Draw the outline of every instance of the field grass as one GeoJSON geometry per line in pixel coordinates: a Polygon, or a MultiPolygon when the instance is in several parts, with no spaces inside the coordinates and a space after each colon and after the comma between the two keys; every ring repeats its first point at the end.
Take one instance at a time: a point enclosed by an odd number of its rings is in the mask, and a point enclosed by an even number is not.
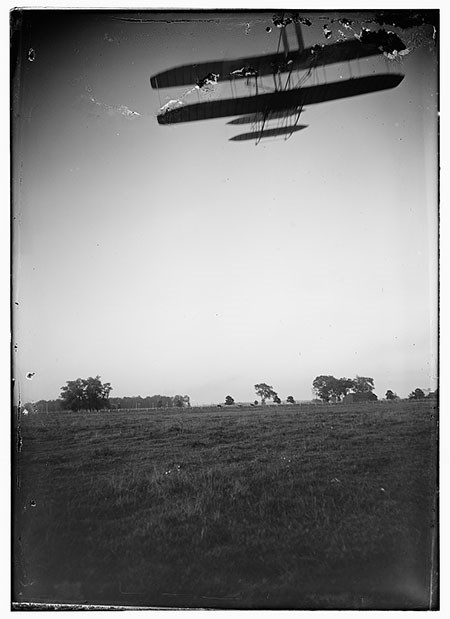
{"type": "Polygon", "coordinates": [[[259,407],[255,409],[199,409],[143,412],[57,413],[26,416],[17,421],[19,441],[15,467],[14,600],[18,602],[81,603],[169,607],[339,609],[426,609],[437,602],[430,590],[431,575],[436,568],[437,409],[434,401],[325,406],[259,407]]]}

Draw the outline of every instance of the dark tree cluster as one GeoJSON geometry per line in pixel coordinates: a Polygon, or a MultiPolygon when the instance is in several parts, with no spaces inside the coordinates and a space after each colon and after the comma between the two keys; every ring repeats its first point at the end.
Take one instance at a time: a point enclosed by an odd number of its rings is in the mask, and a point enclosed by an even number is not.
{"type": "Polygon", "coordinates": [[[96,378],[91,377],[84,379],[79,378],[73,381],[67,381],[67,384],[61,388],[61,393],[60,397],[64,409],[75,411],[83,410],[96,411],[110,407],[109,400],[109,395],[112,389],[110,383],[102,383],[99,376],[94,377],[96,378]]]}
{"type": "Polygon", "coordinates": [[[425,394],[423,390],[419,388],[417,388],[407,396],[409,397],[407,398],[414,400],[421,400],[425,399],[425,394]]]}
{"type": "Polygon", "coordinates": [[[372,393],[374,389],[374,379],[370,377],[357,376],[353,379],[347,378],[336,378],[330,375],[322,375],[315,378],[313,382],[313,388],[314,392],[319,399],[325,402],[340,402],[344,396],[350,393],[367,394],[372,393]]]}
{"type": "Polygon", "coordinates": [[[387,400],[394,400],[399,399],[399,397],[396,393],[391,390],[387,390],[385,396],[387,400]]]}
{"type": "Polygon", "coordinates": [[[434,399],[438,399],[438,389],[429,392],[426,396],[425,393],[422,389],[418,388],[417,388],[408,395],[408,399],[413,400],[434,399]]]}
{"type": "MultiPolygon", "coordinates": [[[[94,378],[90,377],[86,379],[79,379],[72,381],[68,381],[66,385],[61,388],[61,392],[57,410],[70,410],[74,411],[85,410],[89,411],[107,409],[117,410],[126,409],[166,408],[173,407],[181,408],[190,406],[190,398],[186,395],[164,396],[160,395],[148,396],[144,398],[140,396],[109,397],[112,388],[110,383],[101,384],[100,375],[94,378]]],[[[51,410],[49,406],[47,410],[51,410]]]]}

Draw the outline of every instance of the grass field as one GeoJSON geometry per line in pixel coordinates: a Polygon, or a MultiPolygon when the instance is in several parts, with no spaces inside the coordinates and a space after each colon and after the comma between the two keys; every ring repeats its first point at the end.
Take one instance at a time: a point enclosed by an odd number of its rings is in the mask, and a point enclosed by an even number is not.
{"type": "Polygon", "coordinates": [[[436,566],[437,403],[429,401],[325,406],[259,407],[255,409],[200,409],[140,412],[60,413],[33,415],[18,420],[19,447],[15,463],[14,600],[20,602],[81,603],[171,607],[339,609],[424,609],[436,604],[436,594],[429,585],[436,566]]]}

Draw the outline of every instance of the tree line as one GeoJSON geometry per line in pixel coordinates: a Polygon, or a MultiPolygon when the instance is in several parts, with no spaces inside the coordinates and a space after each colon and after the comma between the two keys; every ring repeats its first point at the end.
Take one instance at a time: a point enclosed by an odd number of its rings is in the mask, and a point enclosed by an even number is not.
{"type": "Polygon", "coordinates": [[[189,395],[180,395],[170,396],[157,394],[157,395],[141,397],[142,396],[136,396],[114,397],[110,398],[110,408],[114,410],[127,409],[165,408],[170,408],[174,407],[178,408],[191,407],[189,395]]]}
{"type": "MultiPolygon", "coordinates": [[[[340,402],[344,396],[350,393],[355,393],[372,394],[374,387],[374,379],[370,377],[357,376],[353,379],[345,378],[338,379],[333,376],[327,375],[322,375],[315,378],[313,382],[313,391],[318,399],[324,402],[340,402]]],[[[280,404],[281,400],[278,394],[274,389],[273,386],[266,383],[259,383],[254,385],[255,392],[259,397],[261,401],[261,406],[265,404],[267,400],[271,400],[276,404],[280,404]]],[[[231,395],[227,395],[225,399],[225,405],[232,405],[235,403],[234,399],[231,395]]],[[[294,396],[290,395],[286,398],[286,402],[290,404],[295,404],[294,396]]],[[[255,400],[251,405],[258,405],[258,400],[255,400]]]]}
{"type": "Polygon", "coordinates": [[[67,382],[61,389],[60,397],[55,400],[41,400],[36,403],[26,403],[23,408],[31,412],[54,412],[62,410],[80,411],[84,410],[89,411],[131,409],[160,408],[176,407],[181,408],[190,406],[190,399],[188,395],[178,395],[173,396],[157,395],[143,397],[139,396],[109,397],[113,386],[108,382],[102,383],[100,376],[83,379],[79,378],[67,382]]]}
{"type": "MultiPolygon", "coordinates": [[[[345,396],[352,394],[357,395],[359,401],[364,400],[373,401],[378,399],[374,393],[375,385],[373,377],[357,376],[353,379],[344,377],[342,378],[337,378],[331,375],[320,375],[315,378],[313,382],[313,391],[316,397],[321,401],[327,403],[337,403],[342,401],[345,396]]],[[[267,400],[271,400],[276,404],[280,404],[281,400],[278,394],[271,385],[264,383],[259,383],[254,385],[255,391],[261,400],[261,405],[265,404],[267,400]]],[[[438,390],[425,395],[423,389],[417,388],[409,394],[408,398],[412,400],[418,400],[428,398],[438,398],[438,390]]],[[[385,394],[386,400],[391,400],[400,399],[396,393],[389,389],[385,394]]],[[[231,395],[227,395],[224,404],[228,406],[235,404],[235,400],[231,395]]],[[[295,404],[294,397],[291,395],[286,398],[286,402],[290,404],[295,404]]],[[[250,405],[253,406],[259,405],[258,400],[256,400],[250,405]]]]}
{"type": "MultiPolygon", "coordinates": [[[[102,384],[100,376],[83,379],[79,378],[66,383],[61,389],[60,397],[56,400],[41,400],[36,403],[26,403],[23,408],[31,412],[52,412],[62,410],[80,411],[85,410],[89,411],[131,409],[164,408],[179,408],[190,407],[190,399],[188,395],[177,395],[173,396],[157,395],[143,397],[139,396],[109,397],[113,386],[108,382],[102,384]]],[[[336,378],[330,375],[320,375],[313,380],[313,391],[318,400],[327,403],[339,403],[347,395],[354,394],[358,401],[365,400],[376,400],[377,396],[373,392],[375,388],[373,377],[357,376],[353,379],[347,378],[336,378]]],[[[272,386],[266,383],[258,383],[254,385],[256,395],[260,398],[262,406],[270,399],[276,404],[281,404],[281,399],[272,386]]],[[[413,400],[422,400],[427,398],[438,399],[438,389],[427,394],[419,387],[409,394],[408,399],[413,400]]],[[[400,399],[396,393],[390,389],[385,394],[386,400],[393,400],[400,399]]],[[[226,406],[235,405],[235,400],[231,395],[227,395],[224,402],[226,406]]],[[[287,404],[295,404],[295,398],[290,394],[286,399],[287,404]]],[[[256,407],[259,403],[257,399],[250,405],[256,407]]]]}
{"type": "MultiPolygon", "coordinates": [[[[259,383],[254,386],[256,394],[261,398],[261,404],[264,405],[266,401],[271,399],[275,404],[281,404],[281,400],[277,393],[274,390],[272,386],[265,383],[259,383]]],[[[227,394],[224,404],[227,405],[234,405],[235,401],[233,397],[227,394]]],[[[295,404],[295,399],[291,395],[287,397],[287,402],[291,404],[295,404]]],[[[256,400],[250,405],[253,406],[258,405],[258,400],[256,400]]]]}

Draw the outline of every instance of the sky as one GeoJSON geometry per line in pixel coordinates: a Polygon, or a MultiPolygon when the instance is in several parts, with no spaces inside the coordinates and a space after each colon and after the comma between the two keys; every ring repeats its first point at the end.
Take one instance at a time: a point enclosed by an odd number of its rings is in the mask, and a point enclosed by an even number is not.
{"type": "MultiPolygon", "coordinates": [[[[438,63],[430,31],[398,31],[411,53],[392,61],[382,56],[321,69],[311,78],[324,82],[377,73],[401,73],[405,77],[396,89],[306,107],[299,122],[308,126],[289,138],[234,143],[230,138],[249,129],[247,125],[227,125],[228,117],[163,127],[156,122],[159,109],[170,100],[184,97],[188,87],[152,91],[149,77],[177,65],[276,52],[280,32],[271,22],[272,13],[98,13],[80,17],[66,10],[52,20],[45,12],[28,20],[29,27],[23,27],[17,74],[13,87],[13,368],[21,401],[57,398],[66,380],[98,375],[113,385],[112,396],[189,394],[192,404],[218,403],[230,393],[238,402],[255,399],[254,383],[267,382],[284,398],[311,399],[313,379],[320,374],[373,377],[379,398],[390,388],[404,398],[414,389],[437,387],[437,89],[438,63]]],[[[336,43],[341,26],[331,20],[349,13],[324,12],[309,15],[314,25],[302,29],[305,45],[336,43]],[[330,24],[332,38],[324,38],[323,25],[330,24]]],[[[204,93],[195,91],[181,99],[186,103],[231,97],[230,84],[222,84],[204,93]]],[[[353,37],[370,13],[358,13],[355,18],[353,37]]]]}

